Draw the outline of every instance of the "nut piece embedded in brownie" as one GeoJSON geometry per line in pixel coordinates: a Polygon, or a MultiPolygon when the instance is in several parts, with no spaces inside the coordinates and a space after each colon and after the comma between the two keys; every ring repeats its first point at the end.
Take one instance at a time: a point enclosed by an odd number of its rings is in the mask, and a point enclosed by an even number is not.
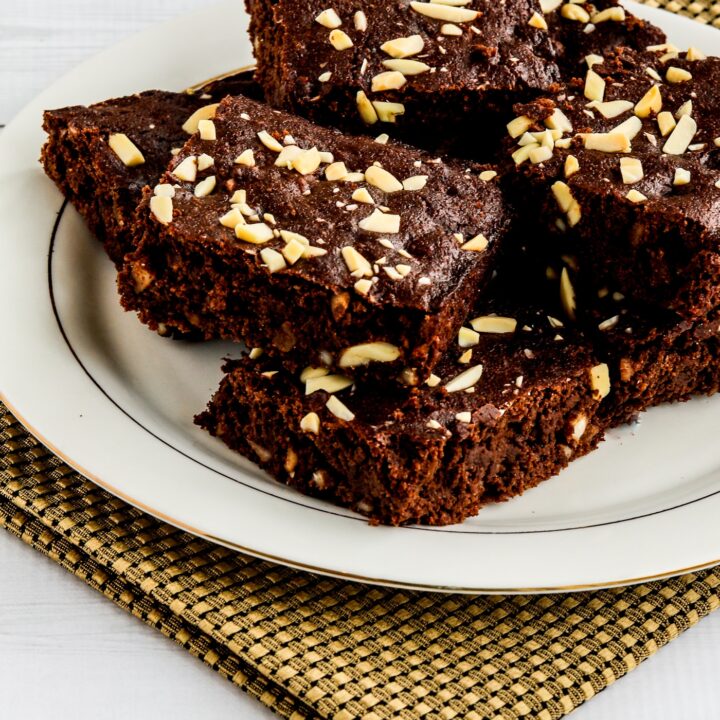
{"type": "Polygon", "coordinates": [[[123,303],[153,328],[162,323],[209,338],[240,340],[283,358],[294,369],[312,363],[336,364],[349,372],[367,372],[388,377],[410,367],[422,381],[452,341],[468,310],[494,271],[494,256],[505,232],[507,213],[494,172],[445,163],[405,146],[342,135],[242,97],[224,99],[213,119],[207,119],[173,162],[162,183],[152,191],[148,189],[134,229],[139,241],[119,277],[123,303]]]}
{"type": "MultiPolygon", "coordinates": [[[[720,58],[703,59],[697,50],[680,53],[671,46],[640,53],[621,49],[603,58],[588,56],[584,75],[572,81],[562,93],[517,108],[518,116],[508,124],[507,162],[516,167],[515,190],[525,199],[528,245],[532,246],[532,237],[552,235],[560,245],[577,256],[581,282],[597,289],[607,286],[643,304],[671,309],[685,317],[703,317],[720,304],[720,82],[720,58]]],[[[546,255],[546,238],[541,251],[546,255]]]]}
{"type": "Polygon", "coordinates": [[[491,312],[471,318],[428,382],[413,388],[380,389],[377,385],[357,382],[323,368],[308,368],[299,374],[291,374],[270,358],[229,362],[228,373],[206,411],[196,421],[232,448],[257,462],[279,481],[360,512],[375,522],[395,525],[412,522],[438,526],[459,522],[477,513],[482,505],[507,499],[553,476],[570,461],[594,448],[603,434],[595,419],[610,389],[606,366],[594,360],[587,350],[562,338],[543,313],[532,313],[525,307],[500,315],[491,312]]]}
{"type": "Polygon", "coordinates": [[[47,111],[44,116],[44,129],[49,134],[41,158],[45,171],[87,222],[92,232],[102,241],[109,256],[118,266],[129,249],[129,231],[136,206],[141,199],[143,186],[154,185],[167,166],[173,148],[181,148],[189,136],[182,126],[189,116],[200,108],[229,94],[245,93],[255,97],[260,93],[250,73],[240,73],[214,82],[192,94],[152,91],[100,103],[89,107],[79,106],[47,111]]]}
{"type": "Polygon", "coordinates": [[[462,157],[473,156],[484,160],[494,154],[494,140],[503,124],[498,117],[510,111],[513,103],[533,96],[561,78],[547,30],[532,20],[540,16],[540,5],[533,0],[471,0],[467,3],[447,3],[371,0],[361,3],[337,0],[330,7],[325,0],[247,0],[252,19],[250,29],[258,65],[258,79],[272,104],[307,116],[316,121],[349,130],[388,134],[422,147],[447,149],[462,157]]]}

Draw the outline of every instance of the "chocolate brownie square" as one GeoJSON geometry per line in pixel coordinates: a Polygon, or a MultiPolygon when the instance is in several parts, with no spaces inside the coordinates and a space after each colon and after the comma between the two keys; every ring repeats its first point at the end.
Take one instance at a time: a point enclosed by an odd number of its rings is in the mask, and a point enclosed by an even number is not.
{"type": "Polygon", "coordinates": [[[253,80],[251,71],[233,75],[200,88],[193,93],[150,91],[89,106],[77,106],[48,111],[44,115],[44,126],[48,139],[42,151],[41,161],[46,172],[86,221],[94,235],[102,241],[109,256],[119,266],[130,245],[129,231],[136,207],[142,196],[142,187],[155,184],[166,168],[173,148],[181,148],[189,136],[183,126],[197,110],[230,94],[244,93],[257,98],[261,92],[253,80]]]}
{"type": "Polygon", "coordinates": [[[514,180],[513,190],[526,201],[524,237],[527,245],[546,258],[549,246],[575,254],[580,270],[579,283],[598,290],[606,286],[642,304],[671,310],[687,318],[705,318],[720,302],[720,72],[720,58],[703,58],[695,49],[682,54],[669,45],[642,53],[621,49],[605,57],[589,56],[583,76],[573,79],[564,91],[516,108],[518,116],[508,124],[508,162],[517,169],[508,176],[514,180]]]}
{"type": "Polygon", "coordinates": [[[696,395],[712,395],[720,391],[720,309],[715,309],[706,316],[692,320],[683,319],[674,313],[639,306],[629,302],[617,293],[603,293],[603,298],[587,303],[589,310],[585,312],[582,322],[598,354],[609,366],[613,391],[609,401],[603,405],[599,416],[608,428],[630,422],[646,409],[670,402],[685,401],[696,395]]]}
{"type": "Polygon", "coordinates": [[[598,52],[616,41],[635,47],[652,39],[659,42],[665,36],[608,2],[594,6],[531,0],[470,0],[465,3],[450,3],[369,0],[361,6],[349,0],[338,0],[330,6],[319,0],[301,3],[290,0],[246,0],[252,18],[250,28],[258,65],[258,79],[269,101],[276,106],[352,132],[386,133],[418,146],[485,161],[492,158],[513,104],[539,96],[561,80],[565,66],[573,67],[586,52],[598,52]]]}
{"type": "Polygon", "coordinates": [[[291,369],[321,363],[386,377],[406,371],[425,379],[454,337],[469,309],[493,273],[496,252],[506,231],[509,216],[494,171],[446,163],[407,146],[345,136],[239,96],[222,101],[213,120],[208,120],[174,159],[160,186],[146,192],[134,230],[137,245],[119,276],[124,305],[155,329],[160,323],[205,337],[240,340],[282,358],[291,369]]]}
{"type": "MultiPolygon", "coordinates": [[[[696,395],[712,395],[720,391],[720,312],[715,311],[707,317],[691,322],[677,318],[667,319],[661,324],[649,326],[646,318],[630,314],[621,315],[616,325],[605,331],[606,338],[598,344],[598,351],[608,362],[615,392],[614,400],[602,409],[608,425],[613,426],[632,421],[643,410],[669,402],[685,401],[696,395]]],[[[613,315],[604,321],[614,323],[613,315]]]]}
{"type": "Polygon", "coordinates": [[[533,287],[556,324],[562,324],[562,332],[582,337],[594,350],[597,357],[608,365],[612,391],[598,414],[598,422],[605,427],[613,427],[633,421],[642,411],[660,404],[687,400],[695,395],[712,395],[720,390],[720,308],[714,308],[708,315],[693,319],[685,319],[674,312],[633,302],[621,293],[610,288],[603,288],[596,292],[586,285],[580,285],[576,259],[570,255],[565,255],[542,272],[545,277],[541,284],[538,269],[528,270],[527,287],[533,287]]]}
{"type": "Polygon", "coordinates": [[[502,127],[496,116],[510,109],[513,102],[531,97],[561,78],[548,33],[528,23],[539,7],[531,0],[510,0],[504,3],[478,0],[465,7],[423,2],[369,0],[361,6],[348,0],[335,1],[330,9],[321,0],[299,3],[289,0],[248,0],[252,20],[250,28],[258,64],[258,79],[269,101],[279,107],[349,131],[387,133],[417,145],[435,149],[448,147],[463,155],[475,151],[468,139],[487,138],[491,128],[502,127]]]}

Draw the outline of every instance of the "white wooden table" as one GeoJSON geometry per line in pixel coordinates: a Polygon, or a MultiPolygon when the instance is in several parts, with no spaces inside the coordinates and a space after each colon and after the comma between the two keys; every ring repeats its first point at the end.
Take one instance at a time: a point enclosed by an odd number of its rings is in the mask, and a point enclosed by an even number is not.
{"type": "MultiPolygon", "coordinates": [[[[0,716],[28,720],[71,717],[82,720],[170,717],[179,720],[213,717],[239,717],[245,720],[261,720],[276,717],[171,642],[124,613],[52,562],[0,531],[0,716]]],[[[9,122],[22,105],[69,68],[96,51],[145,26],[202,6],[202,0],[63,0],[0,0],[0,126],[9,122]]],[[[578,720],[716,720],[720,715],[720,613],[716,613],[575,713],[578,720]]]]}

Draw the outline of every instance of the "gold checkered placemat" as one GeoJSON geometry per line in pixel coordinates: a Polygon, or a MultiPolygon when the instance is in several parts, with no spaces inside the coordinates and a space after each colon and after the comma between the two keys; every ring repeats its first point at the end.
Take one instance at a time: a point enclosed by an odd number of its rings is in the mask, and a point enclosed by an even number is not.
{"type": "MultiPolygon", "coordinates": [[[[554,596],[474,597],[411,592],[367,586],[303,573],[237,554],[184,533],[125,504],[76,474],[30,435],[0,403],[0,525],[69,570],[124,609],[160,631],[285,718],[451,719],[554,720],[561,718],[619,678],[720,605],[720,568],[630,588],[554,596]]],[[[650,0],[646,2],[720,28],[720,3],[709,0],[650,0]]]]}
{"type": "Polygon", "coordinates": [[[711,25],[720,29],[720,1],[716,0],[638,0],[651,7],[662,8],[668,11],[686,16],[703,23],[711,25]]]}

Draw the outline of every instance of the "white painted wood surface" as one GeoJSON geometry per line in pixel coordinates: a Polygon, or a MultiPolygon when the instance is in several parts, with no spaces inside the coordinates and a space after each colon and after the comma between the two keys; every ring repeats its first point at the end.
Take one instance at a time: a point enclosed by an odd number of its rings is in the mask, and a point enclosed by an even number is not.
{"type": "MultiPolygon", "coordinates": [[[[3,717],[36,720],[54,718],[84,720],[169,717],[179,720],[213,717],[238,717],[247,720],[266,720],[274,716],[168,640],[129,616],[57,566],[8,535],[0,531],[0,694],[3,717]]],[[[202,6],[204,0],[0,0],[0,125],[6,124],[25,103],[76,63],[125,36],[153,23],[202,6]]],[[[716,613],[575,713],[577,720],[716,720],[720,715],[720,613],[716,613]]]]}

